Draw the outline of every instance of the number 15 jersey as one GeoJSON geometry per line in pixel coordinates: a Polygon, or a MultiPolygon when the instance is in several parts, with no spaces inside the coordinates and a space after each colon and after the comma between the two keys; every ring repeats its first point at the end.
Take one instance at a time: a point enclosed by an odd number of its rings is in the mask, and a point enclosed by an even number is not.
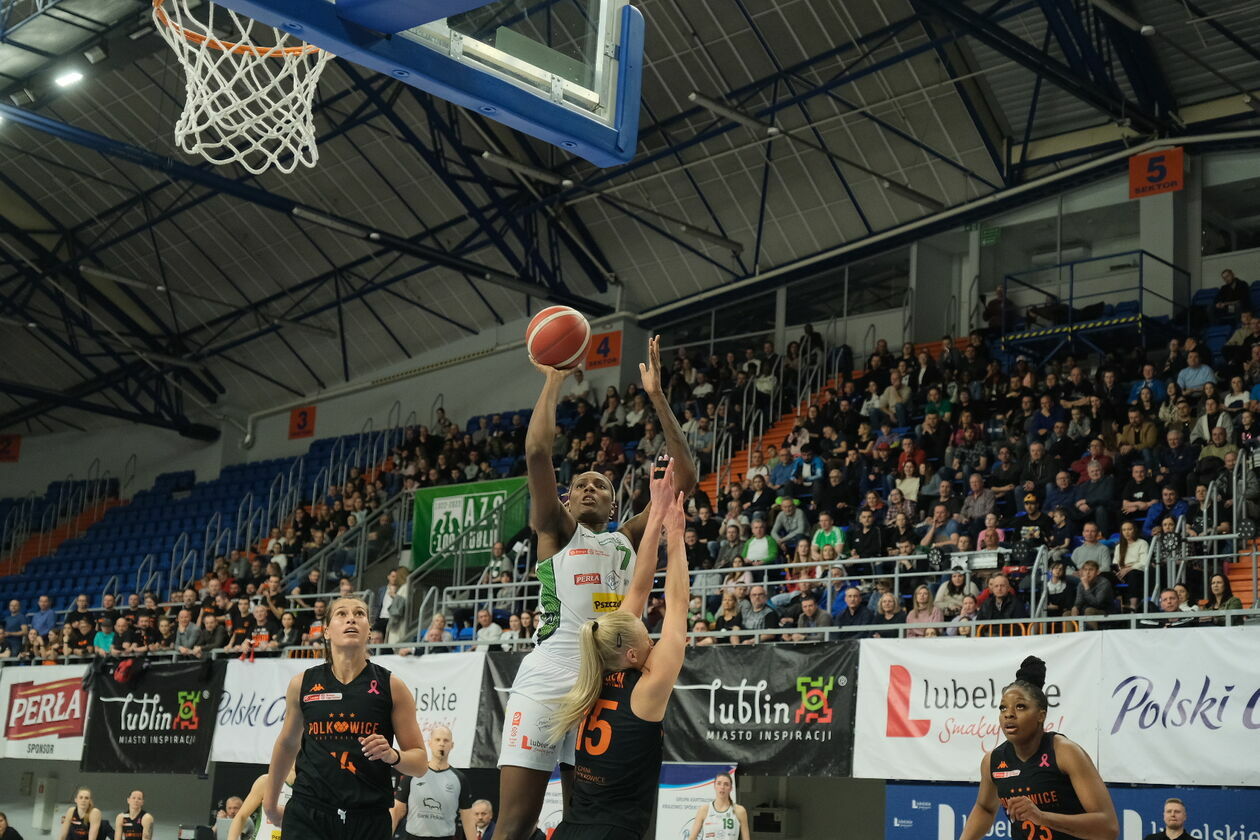
{"type": "Polygon", "coordinates": [[[578,660],[580,627],[586,622],[617,610],[620,606],[635,566],[635,552],[628,538],[620,532],[594,532],[578,522],[570,540],[559,552],[538,564],[537,573],[540,583],[540,615],[537,636],[538,645],[533,654],[572,668],[578,660]]]}
{"type": "Polygon", "coordinates": [[[571,800],[564,822],[592,825],[613,825],[625,828],[631,836],[642,836],[647,830],[654,811],[663,753],[663,727],[661,722],[643,720],[633,713],[631,702],[634,689],[643,674],[637,668],[606,673],[599,697],[578,730],[571,800]]]}

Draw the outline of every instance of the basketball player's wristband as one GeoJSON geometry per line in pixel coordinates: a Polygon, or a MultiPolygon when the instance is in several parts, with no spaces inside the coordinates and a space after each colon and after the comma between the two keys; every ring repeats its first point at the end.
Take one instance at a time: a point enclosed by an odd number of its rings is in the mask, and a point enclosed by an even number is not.
{"type": "Polygon", "coordinates": [[[398,765],[401,761],[402,756],[400,751],[394,749],[397,756],[396,761],[391,763],[389,762],[382,762],[388,766],[393,767],[398,765]]]}

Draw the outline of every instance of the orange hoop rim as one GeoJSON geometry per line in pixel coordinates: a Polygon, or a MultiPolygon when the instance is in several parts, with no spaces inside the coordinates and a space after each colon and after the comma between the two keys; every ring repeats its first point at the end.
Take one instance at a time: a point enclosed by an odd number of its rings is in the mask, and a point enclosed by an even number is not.
{"type": "Polygon", "coordinates": [[[190,42],[207,48],[239,55],[252,55],[264,58],[294,57],[319,52],[320,48],[311,44],[304,44],[300,46],[280,48],[273,47],[267,48],[220,40],[200,33],[192,32],[171,20],[162,7],[166,0],[153,0],[154,12],[155,16],[160,23],[177,32],[190,42]]]}

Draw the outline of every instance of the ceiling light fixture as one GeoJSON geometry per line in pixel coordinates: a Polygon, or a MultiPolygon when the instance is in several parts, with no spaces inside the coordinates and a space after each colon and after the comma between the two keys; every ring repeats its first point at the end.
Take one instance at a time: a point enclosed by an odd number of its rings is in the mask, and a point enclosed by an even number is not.
{"type": "Polygon", "coordinates": [[[54,83],[59,87],[65,88],[76,84],[84,78],[84,74],[78,70],[68,70],[54,77],[54,83]]]}
{"type": "Polygon", "coordinates": [[[1130,14],[1108,0],[1088,0],[1091,5],[1125,27],[1148,37],[1153,36],[1157,30],[1152,26],[1142,24],[1130,14]]]}
{"type": "Polygon", "coordinates": [[[29,329],[34,329],[39,326],[33,321],[14,318],[7,316],[0,316],[0,324],[4,324],[29,329]]]}
{"type": "Polygon", "coordinates": [[[688,96],[689,100],[714,114],[739,124],[755,132],[767,137],[774,137],[782,134],[781,129],[774,125],[762,121],[748,114],[731,107],[693,90],[688,96]]]}
{"type": "Polygon", "coordinates": [[[109,281],[121,285],[146,291],[166,292],[166,287],[161,284],[154,284],[117,274],[88,265],[81,265],[79,269],[81,274],[90,278],[109,281]]]}
{"type": "Polygon", "coordinates": [[[379,235],[367,228],[306,209],[300,206],[294,206],[290,212],[292,216],[327,228],[341,233],[360,238],[371,239],[378,239],[379,235]]]}
{"type": "Polygon", "coordinates": [[[10,99],[13,104],[20,107],[31,103],[35,100],[35,96],[34,92],[27,88],[22,88],[10,94],[10,99]]]}
{"type": "Polygon", "coordinates": [[[573,181],[550,171],[519,162],[513,159],[499,155],[487,150],[481,152],[481,157],[489,163],[544,183],[565,188],[570,188],[574,185],[573,181]]]}
{"type": "Polygon", "coordinates": [[[280,327],[293,327],[302,329],[327,337],[334,338],[339,334],[334,330],[311,323],[280,316],[270,316],[270,322],[274,325],[280,327]]]}
{"type": "Polygon", "coordinates": [[[94,65],[106,59],[108,54],[103,45],[97,44],[84,51],[83,56],[90,64],[94,65]]]}

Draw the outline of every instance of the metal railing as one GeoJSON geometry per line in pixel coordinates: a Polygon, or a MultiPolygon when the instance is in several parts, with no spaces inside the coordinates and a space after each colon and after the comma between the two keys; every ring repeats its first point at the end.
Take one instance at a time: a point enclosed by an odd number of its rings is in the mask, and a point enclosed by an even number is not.
{"type": "Polygon", "coordinates": [[[300,583],[312,569],[320,569],[321,579],[327,579],[330,570],[339,572],[350,565],[354,566],[355,589],[361,588],[365,567],[396,554],[403,546],[405,526],[409,519],[412,491],[400,491],[340,535],[302,562],[291,566],[284,577],[284,586],[289,589],[300,583]],[[370,539],[371,533],[384,515],[390,515],[394,524],[393,534],[386,547],[370,539]]]}

